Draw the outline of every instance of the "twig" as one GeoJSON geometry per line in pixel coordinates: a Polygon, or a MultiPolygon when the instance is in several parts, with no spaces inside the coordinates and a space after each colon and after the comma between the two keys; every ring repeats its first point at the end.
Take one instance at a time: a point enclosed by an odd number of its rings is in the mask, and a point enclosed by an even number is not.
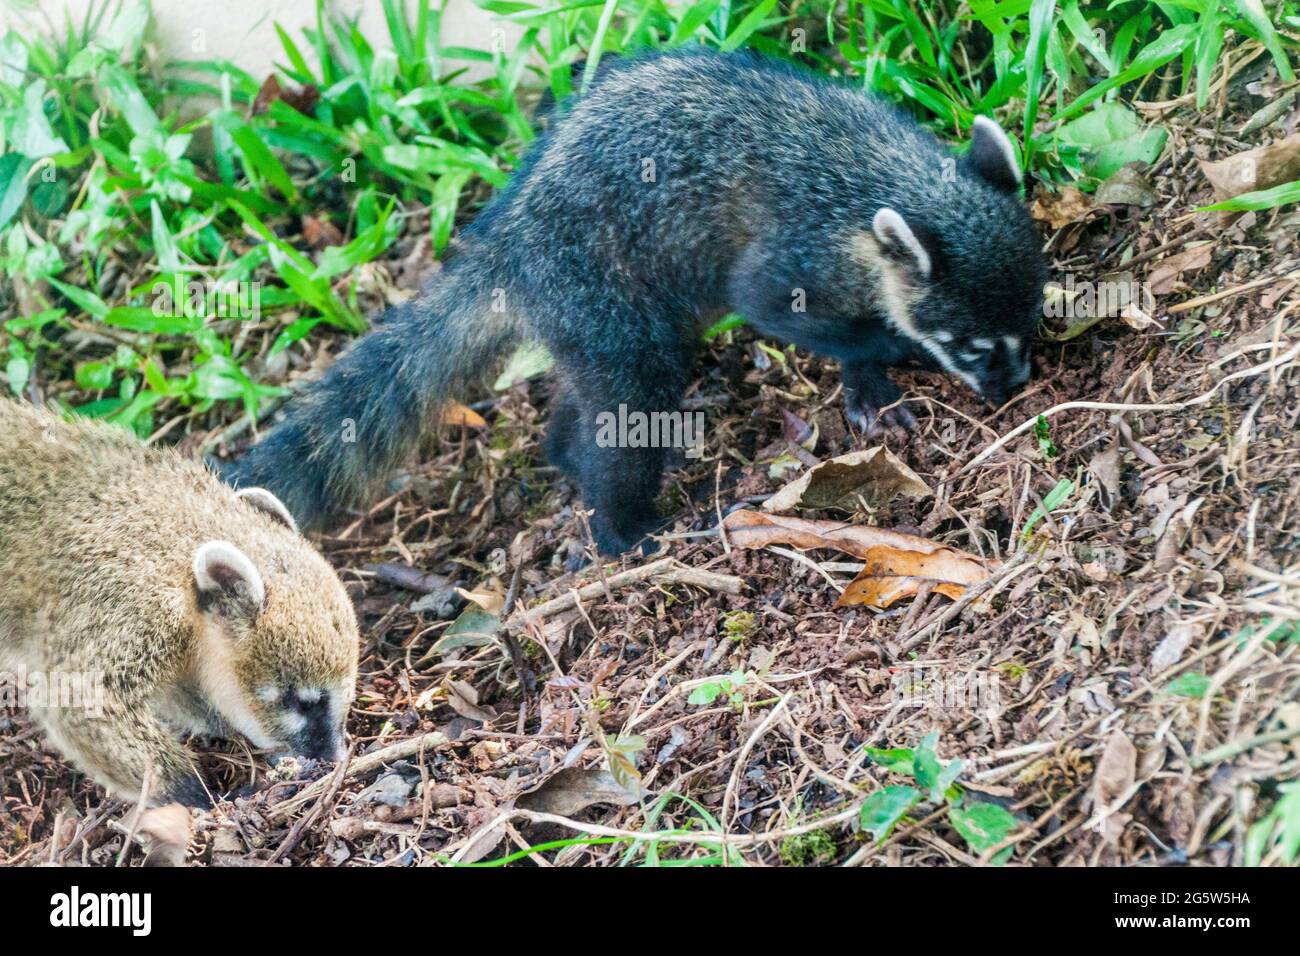
{"type": "Polygon", "coordinates": [[[1021,549],[1001,566],[998,572],[978,584],[968,587],[962,597],[922,624],[915,633],[898,646],[896,657],[904,654],[916,646],[932,634],[942,630],[946,625],[958,616],[973,602],[1007,581],[1028,558],[1029,552],[1025,549],[1021,549]]]}
{"type": "MultiPolygon", "coordinates": [[[[448,743],[448,738],[442,732],[435,731],[400,741],[382,749],[356,758],[347,763],[343,780],[351,779],[365,774],[386,764],[415,755],[425,747],[438,747],[448,743]]],[[[296,795],[280,803],[268,812],[271,819],[283,819],[327,789],[333,777],[316,780],[296,795]]]]}
{"type": "Polygon", "coordinates": [[[1296,726],[1263,733],[1239,742],[1226,744],[1189,759],[1190,766],[1195,769],[1220,761],[1230,759],[1256,747],[1266,744],[1287,741],[1300,735],[1300,726],[1296,726]]]}
{"type": "Polygon", "coordinates": [[[296,821],[283,841],[267,861],[266,866],[274,865],[297,845],[305,831],[321,817],[326,807],[332,803],[343,782],[344,776],[352,758],[355,742],[349,749],[344,759],[340,761],[331,778],[324,796],[316,805],[310,813],[296,821]]]}
{"type": "Polygon", "coordinates": [[[1281,276],[1269,276],[1254,280],[1232,288],[1200,296],[1171,306],[1166,310],[1168,314],[1177,314],[1264,286],[1284,281],[1297,279],[1300,275],[1300,271],[1281,276]]]}
{"type": "Polygon", "coordinates": [[[983,462],[1008,443],[1033,428],[1040,417],[1047,418],[1064,411],[1082,409],[1122,412],[1166,411],[1179,410],[1208,403],[1222,387],[1232,381],[1264,373],[1292,362],[1300,353],[1300,343],[1284,354],[1272,360],[1232,374],[1221,379],[1208,391],[1194,398],[1181,402],[1146,404],[1115,403],[1086,401],[1073,401],[1059,404],[1027,420],[991,444],[961,469],[957,474],[964,474],[983,462]]]}
{"type": "Polygon", "coordinates": [[[776,704],[759,724],[738,751],[733,769],[726,789],[724,793],[719,819],[725,833],[730,826],[729,818],[734,795],[739,785],[740,778],[749,754],[757,742],[778,719],[795,693],[791,691],[786,693],[776,704]]]}
{"type": "Polygon", "coordinates": [[[518,612],[506,621],[506,629],[520,629],[577,606],[577,600],[594,600],[614,590],[645,582],[652,579],[660,583],[691,584],[736,595],[744,589],[744,579],[680,565],[672,558],[663,558],[611,576],[601,581],[568,592],[535,607],[518,612]]]}
{"type": "Polygon", "coordinates": [[[122,867],[129,851],[144,813],[147,807],[153,783],[154,772],[152,762],[145,769],[140,796],[129,822],[122,848],[114,863],[115,867],[122,867]]]}

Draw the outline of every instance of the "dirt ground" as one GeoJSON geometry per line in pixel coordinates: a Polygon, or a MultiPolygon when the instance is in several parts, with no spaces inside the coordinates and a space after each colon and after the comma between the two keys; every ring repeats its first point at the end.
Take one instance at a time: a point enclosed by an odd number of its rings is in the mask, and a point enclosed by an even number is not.
{"type": "MultiPolygon", "coordinates": [[[[1128,272],[1155,297],[1081,330],[1070,317],[1048,319],[1030,385],[996,412],[952,379],[921,372],[899,376],[920,428],[883,440],[934,492],[895,500],[870,512],[806,512],[802,517],[892,527],[986,558],[992,577],[958,604],[936,592],[880,610],[835,605],[853,559],[836,551],[743,550],[716,534],[717,515],[758,504],[799,473],[772,476],[774,459],[822,460],[873,444],[845,424],[835,365],[798,352],[777,358],[742,330],[709,345],[687,405],[706,413],[706,454],[672,472],[661,503],[672,520],[652,576],[626,583],[619,576],[657,558],[590,564],[580,503],[538,450],[548,402],[543,378],[474,404],[486,427],[450,427],[369,511],[319,541],[354,595],[364,638],[359,694],[350,723],[354,759],[342,771],[285,760],[273,768],[238,743],[201,747],[207,778],[230,799],[197,821],[189,858],[209,865],[422,865],[495,860],[547,842],[597,837],[523,856],[519,865],[615,865],[625,862],[971,865],[1011,846],[1010,863],[1035,866],[1117,863],[1219,865],[1244,862],[1246,834],[1300,770],[1300,639],[1296,596],[1300,303],[1300,211],[1189,215],[1212,197],[1198,160],[1222,158],[1294,133],[1298,112],[1240,139],[1238,132],[1262,102],[1240,81],[1209,115],[1180,100],[1143,109],[1171,130],[1164,159],[1139,175],[1145,205],[1037,196],[1056,279],[1092,283],[1128,272]],[[1007,808],[1020,825],[1000,846],[977,854],[937,808],[916,812],[880,844],[859,827],[862,800],[899,777],[865,756],[863,746],[912,748],[935,730],[939,757],[964,761],[959,779],[969,796],[1007,808]],[[918,671],[931,689],[981,674],[980,695],[900,694],[918,671]],[[1074,491],[1024,536],[1027,520],[1063,478],[1074,491]],[[467,594],[510,623],[503,630],[464,615],[467,594]],[[1054,456],[1032,429],[1004,437],[1045,412],[1054,456]]],[[[142,861],[142,852],[121,853],[132,812],[68,769],[19,716],[0,717],[0,863],[142,861]]],[[[418,251],[409,240],[393,252],[389,278],[409,286],[418,251]]],[[[234,417],[186,438],[196,449],[234,417]]]]}

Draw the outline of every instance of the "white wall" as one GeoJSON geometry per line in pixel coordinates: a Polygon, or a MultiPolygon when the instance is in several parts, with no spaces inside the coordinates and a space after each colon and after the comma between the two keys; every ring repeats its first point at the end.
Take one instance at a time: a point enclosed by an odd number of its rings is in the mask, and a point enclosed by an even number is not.
{"type": "MultiPolygon", "coordinates": [[[[315,0],[152,0],[156,37],[163,60],[227,58],[257,78],[265,77],[274,62],[287,62],[273,25],[279,23],[309,59],[315,61],[301,29],[315,24],[315,0]]],[[[494,30],[503,31],[503,41],[511,47],[523,31],[515,24],[497,20],[468,0],[445,0],[441,32],[443,45],[490,49],[494,30]]],[[[106,0],[0,0],[0,32],[12,26],[21,31],[33,29],[47,30],[50,23],[62,32],[65,9],[79,25],[90,5],[102,6],[106,0]]],[[[348,18],[360,14],[359,28],[370,42],[377,45],[387,41],[388,31],[380,0],[327,0],[327,8],[348,18]]],[[[406,0],[409,22],[414,22],[415,0],[406,0]]]]}

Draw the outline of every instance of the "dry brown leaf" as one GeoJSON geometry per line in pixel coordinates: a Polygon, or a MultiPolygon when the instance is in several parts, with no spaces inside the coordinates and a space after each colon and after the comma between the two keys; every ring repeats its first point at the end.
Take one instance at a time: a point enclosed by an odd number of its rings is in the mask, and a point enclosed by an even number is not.
{"type": "Polygon", "coordinates": [[[621,787],[608,770],[592,770],[570,767],[558,771],[536,788],[521,795],[515,803],[521,808],[569,817],[594,804],[605,804],[617,806],[629,806],[638,803],[638,796],[621,787]]]}
{"type": "Polygon", "coordinates": [[[883,608],[905,597],[914,596],[924,583],[932,583],[936,591],[955,599],[961,597],[967,586],[984,581],[990,571],[983,561],[962,551],[916,536],[878,528],[825,520],[817,521],[743,510],[727,516],[723,523],[731,545],[744,549],[753,549],[786,543],[800,550],[828,548],[856,556],[865,562],[864,568],[840,597],[837,606],[868,604],[883,608]]]}
{"type": "Polygon", "coordinates": [[[325,219],[319,218],[309,214],[302,217],[302,230],[303,238],[312,249],[319,250],[329,246],[342,245],[345,240],[340,230],[332,223],[325,219]]]}
{"type": "Polygon", "coordinates": [[[1199,161],[1202,171],[1213,187],[1216,200],[1221,201],[1249,192],[1271,188],[1300,178],[1300,133],[1296,133],[1270,145],[1242,152],[1218,161],[1199,161]]]}
{"type": "Polygon", "coordinates": [[[1150,667],[1152,674],[1156,674],[1176,664],[1192,641],[1200,637],[1200,626],[1189,622],[1180,622],[1171,628],[1152,653],[1150,667]]]}
{"type": "Polygon", "coordinates": [[[318,88],[311,84],[298,88],[285,88],[280,84],[276,75],[271,73],[263,83],[256,94],[251,110],[251,115],[258,115],[267,111],[275,100],[281,100],[298,112],[311,117],[320,95],[318,88]]]}
{"type": "Polygon", "coordinates": [[[452,426],[462,426],[474,428],[486,428],[488,424],[485,419],[471,408],[456,402],[448,402],[443,407],[441,413],[441,424],[452,426]]]}
{"type": "Polygon", "coordinates": [[[1152,295],[1166,295],[1173,291],[1182,279],[1185,273],[1196,273],[1210,265],[1214,242],[1206,242],[1200,245],[1191,246],[1156,263],[1148,274],[1148,281],[1152,295]]]}
{"type": "Polygon", "coordinates": [[[1123,731],[1118,729],[1113,732],[1097,765],[1093,781],[1093,793],[1095,812],[1103,815],[1101,823],[1101,833],[1106,842],[1112,844],[1116,843],[1131,815],[1117,812],[1106,814],[1106,808],[1131,788],[1135,780],[1137,751],[1135,747],[1123,731]]]}
{"type": "Polygon", "coordinates": [[[447,704],[459,714],[467,719],[488,723],[497,718],[497,714],[493,710],[479,706],[477,691],[469,684],[449,678],[443,681],[443,686],[447,693],[447,704]]]}
{"type": "Polygon", "coordinates": [[[455,592],[465,599],[477,605],[489,614],[500,616],[504,608],[506,595],[500,581],[493,578],[473,590],[456,587],[455,592]]]}
{"type": "Polygon", "coordinates": [[[925,497],[932,493],[927,484],[899,459],[881,445],[821,462],[797,479],[784,487],[762,505],[764,512],[777,513],[799,508],[811,509],[838,508],[851,511],[857,509],[857,497],[862,496],[870,507],[879,507],[902,495],[925,497]]]}
{"type": "Polygon", "coordinates": [[[989,576],[984,565],[970,555],[939,545],[934,551],[926,553],[889,547],[878,547],[870,550],[863,569],[847,587],[837,602],[837,606],[868,605],[883,609],[904,598],[915,596],[923,584],[931,582],[934,591],[955,600],[964,594],[967,586],[981,582],[989,576]]]}
{"type": "Polygon", "coordinates": [[[135,835],[147,848],[144,865],[154,867],[184,866],[193,829],[190,811],[182,804],[174,803],[146,810],[140,817],[135,835]]]}
{"type": "Polygon", "coordinates": [[[1056,230],[1080,219],[1095,207],[1094,201],[1086,194],[1074,187],[1067,186],[1055,194],[1040,191],[1031,207],[1031,216],[1036,220],[1048,223],[1051,229],[1056,230]]]}
{"type": "Polygon", "coordinates": [[[1089,470],[1098,482],[1103,493],[1102,503],[1106,510],[1110,509],[1119,498],[1121,477],[1121,465],[1118,447],[1113,445],[1105,450],[1094,455],[1088,465],[1089,470]]]}
{"type": "Polygon", "coordinates": [[[1154,206],[1157,200],[1157,196],[1149,181],[1132,166],[1124,166],[1117,170],[1097,188],[1093,198],[1098,204],[1129,205],[1144,207],[1154,206]]]}

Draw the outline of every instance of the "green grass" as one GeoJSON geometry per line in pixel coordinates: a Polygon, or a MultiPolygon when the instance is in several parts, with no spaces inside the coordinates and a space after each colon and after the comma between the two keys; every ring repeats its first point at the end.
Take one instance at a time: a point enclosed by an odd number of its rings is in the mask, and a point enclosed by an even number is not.
{"type": "MultiPolygon", "coordinates": [[[[543,88],[560,100],[591,79],[602,55],[699,43],[726,51],[747,46],[841,76],[904,105],[946,137],[959,139],[981,113],[1023,133],[1025,167],[1040,180],[1092,188],[1125,161],[1153,162],[1164,146],[1164,131],[1144,124],[1125,101],[1193,93],[1203,107],[1222,68],[1223,51],[1261,44],[1284,79],[1291,79],[1300,25],[1296,0],[1261,5],[1260,0],[1120,0],[1106,5],[1046,0],[844,0],[708,0],[669,6],[658,0],[535,3],[477,0],[482,7],[524,30],[518,43],[467,49],[442,44],[440,11],[423,3],[383,0],[388,36],[363,36],[353,24],[324,16],[299,36],[276,27],[283,50],[275,71],[282,88],[316,90],[314,106],[274,99],[253,111],[263,80],[220,60],[154,65],[141,52],[150,28],[145,7],[135,2],[104,2],[54,36],[12,32],[0,39],[0,362],[8,390],[21,394],[35,379],[78,410],[148,434],[162,415],[203,414],[219,403],[236,403],[253,416],[283,390],[263,381],[267,359],[333,328],[352,335],[366,327],[358,287],[364,265],[385,253],[412,211],[428,207],[432,248],[440,254],[469,204],[504,183],[533,136],[530,108],[543,88]],[[342,241],[315,249],[302,238],[308,215],[331,223],[342,241]],[[196,120],[176,107],[200,94],[215,106],[196,120]],[[470,83],[464,73],[472,65],[486,69],[487,78],[470,83]],[[230,290],[236,314],[221,312],[223,288],[230,290]]],[[[1295,201],[1294,189],[1282,189],[1241,203],[1295,201]]]]}

